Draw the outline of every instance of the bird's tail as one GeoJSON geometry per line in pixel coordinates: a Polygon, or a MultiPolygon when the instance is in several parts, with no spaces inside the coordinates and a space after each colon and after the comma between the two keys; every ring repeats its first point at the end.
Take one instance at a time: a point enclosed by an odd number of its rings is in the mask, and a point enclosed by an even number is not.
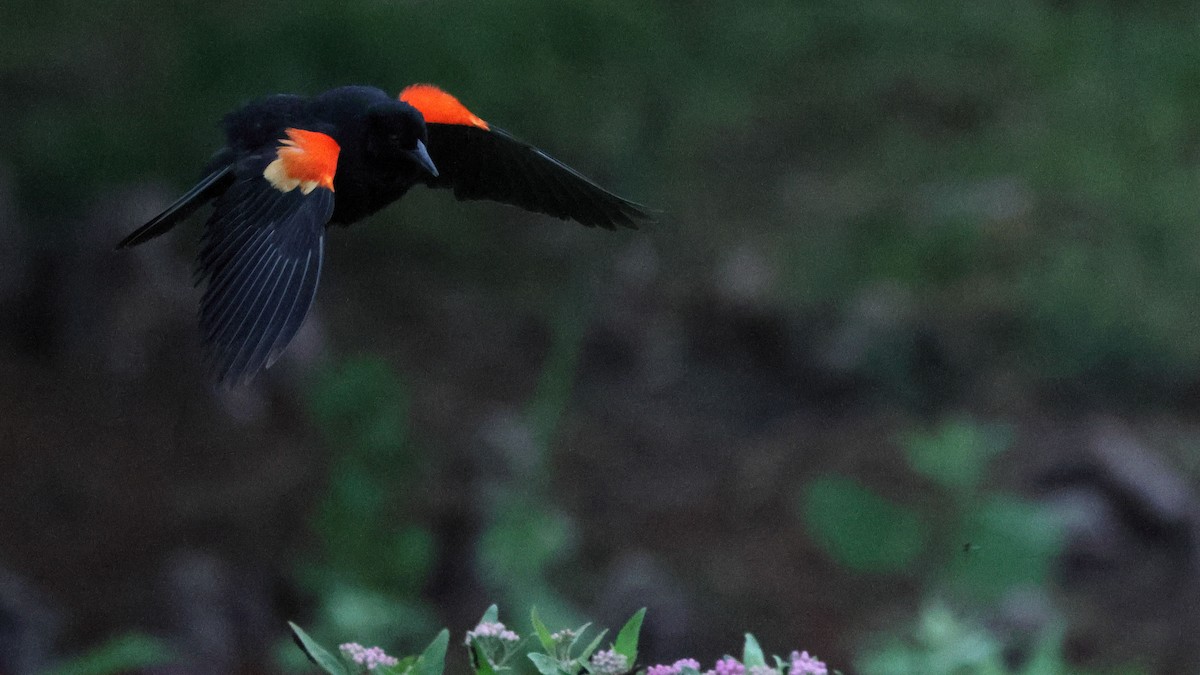
{"type": "Polygon", "coordinates": [[[223,192],[233,180],[233,165],[225,165],[215,170],[169,206],[161,213],[123,239],[117,246],[118,249],[133,247],[165,233],[200,207],[223,192]]]}

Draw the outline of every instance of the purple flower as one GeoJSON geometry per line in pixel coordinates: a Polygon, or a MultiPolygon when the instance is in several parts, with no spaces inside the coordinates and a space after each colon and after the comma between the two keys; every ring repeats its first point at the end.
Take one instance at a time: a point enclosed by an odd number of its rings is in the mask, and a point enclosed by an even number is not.
{"type": "Polygon", "coordinates": [[[503,623],[499,622],[493,622],[485,623],[481,622],[472,630],[466,634],[465,644],[470,645],[472,639],[492,637],[505,642],[516,642],[520,639],[518,634],[513,631],[507,629],[503,623]]]}
{"type": "Polygon", "coordinates": [[[716,662],[713,672],[717,675],[745,675],[745,667],[736,659],[732,657],[727,657],[716,662]]]}
{"type": "Polygon", "coordinates": [[[797,652],[793,651],[790,657],[790,664],[789,675],[829,675],[826,664],[812,656],[807,651],[801,652],[797,652]]]}
{"type": "Polygon", "coordinates": [[[570,629],[564,629],[551,634],[551,640],[556,643],[565,643],[573,640],[579,635],[577,631],[570,629]]]}
{"type": "Polygon", "coordinates": [[[592,655],[590,660],[591,668],[591,672],[603,675],[616,675],[626,672],[629,666],[627,657],[610,649],[599,651],[592,655]]]}
{"type": "Polygon", "coordinates": [[[339,648],[341,652],[356,663],[364,666],[368,670],[373,670],[379,666],[393,666],[398,664],[398,659],[388,655],[379,647],[366,648],[357,643],[343,643],[339,648]]]}
{"type": "Polygon", "coordinates": [[[699,662],[694,659],[689,658],[676,661],[673,665],[656,665],[647,669],[646,675],[679,675],[684,668],[690,668],[698,672],[700,668],[699,662]]]}

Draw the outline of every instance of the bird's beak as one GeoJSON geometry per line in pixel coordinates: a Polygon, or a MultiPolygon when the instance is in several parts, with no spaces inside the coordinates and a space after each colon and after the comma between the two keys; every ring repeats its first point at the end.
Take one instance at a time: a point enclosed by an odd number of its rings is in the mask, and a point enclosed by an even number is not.
{"type": "Polygon", "coordinates": [[[422,141],[417,140],[415,149],[412,154],[416,162],[434,177],[438,177],[439,173],[427,150],[426,146],[422,141]]]}

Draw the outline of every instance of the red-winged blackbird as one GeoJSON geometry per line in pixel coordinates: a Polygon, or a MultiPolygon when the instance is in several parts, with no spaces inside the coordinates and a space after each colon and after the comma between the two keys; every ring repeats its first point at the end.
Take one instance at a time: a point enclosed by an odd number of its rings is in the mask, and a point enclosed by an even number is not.
{"type": "Polygon", "coordinates": [[[198,259],[197,282],[206,281],[198,317],[209,361],[219,382],[241,383],[276,361],[301,326],[313,301],[322,265],[325,229],[330,222],[348,226],[402,197],[414,184],[453,189],[457,199],[488,199],[610,230],[652,218],[647,209],[605,190],[570,167],[475,116],[454,97],[430,85],[412,85],[395,98],[374,87],[346,86],[311,97],[276,95],[248,104],[223,119],[227,143],[209,162],[203,179],[164,211],[124,239],[117,247],[133,247],[165,232],[207,202],[215,200],[215,208],[205,227],[198,259]]]}

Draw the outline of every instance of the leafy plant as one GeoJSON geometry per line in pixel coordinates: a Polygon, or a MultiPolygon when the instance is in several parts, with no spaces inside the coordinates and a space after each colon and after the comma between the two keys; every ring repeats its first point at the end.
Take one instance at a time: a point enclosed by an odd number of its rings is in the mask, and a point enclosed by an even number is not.
{"type": "Polygon", "coordinates": [[[329,473],[327,493],[317,512],[314,525],[322,545],[321,554],[303,565],[301,578],[320,601],[318,620],[332,632],[355,634],[374,642],[401,632],[410,639],[435,627],[432,613],[418,595],[433,563],[433,540],[427,528],[405,517],[411,496],[423,482],[409,441],[409,398],[407,388],[383,360],[369,357],[349,359],[323,374],[312,390],[309,402],[311,413],[327,444],[337,451],[329,473]]]}
{"type": "MultiPolygon", "coordinates": [[[[898,440],[914,479],[932,483],[933,489],[924,493],[920,507],[891,501],[855,479],[837,475],[820,476],[809,483],[801,494],[800,509],[814,540],[829,556],[854,572],[909,575],[921,583],[923,596],[952,598],[968,606],[986,606],[1014,588],[1044,587],[1063,538],[1060,523],[1047,510],[1017,495],[987,486],[988,465],[1010,447],[1012,435],[1006,427],[953,417],[927,430],[905,433],[898,440]]],[[[864,673],[1008,673],[1000,656],[1006,645],[980,627],[958,622],[949,611],[935,602],[917,618],[912,640],[896,640],[864,657],[864,673]]],[[[1041,636],[1038,654],[1057,653],[1054,633],[1041,636]]],[[[1065,671],[1029,670],[1029,675],[1065,671]]]]}
{"type": "MultiPolygon", "coordinates": [[[[529,617],[538,644],[526,655],[541,675],[621,675],[636,671],[645,675],[700,675],[700,665],[695,659],[682,659],[671,664],[637,668],[638,645],[646,608],[640,609],[625,623],[608,649],[598,649],[609,631],[601,630],[589,640],[585,638],[591,624],[552,632],[541,620],[535,607],[529,617]]],[[[356,643],[342,644],[336,656],[314,640],[296,624],[289,623],[295,642],[311,662],[330,675],[360,675],[368,672],[386,675],[442,675],[449,634],[444,628],[421,654],[398,658],[389,656],[377,647],[366,648],[356,643]]],[[[520,653],[524,642],[518,634],[501,623],[497,606],[492,604],[484,613],[475,627],[468,631],[464,640],[475,675],[495,675],[515,670],[514,657],[520,653]]],[[[774,655],[771,666],[754,636],[746,633],[741,661],[726,655],[707,675],[828,675],[826,664],[804,652],[793,652],[787,660],[774,655]]]]}
{"type": "Polygon", "coordinates": [[[379,673],[383,675],[442,675],[444,668],[445,656],[448,646],[449,632],[443,628],[421,654],[398,658],[389,656],[377,647],[367,649],[356,643],[347,643],[340,646],[338,656],[334,656],[294,623],[289,623],[295,641],[310,661],[330,675],[356,675],[367,672],[379,673]]]}
{"type": "Polygon", "coordinates": [[[1011,445],[1011,435],[1005,427],[952,418],[926,432],[905,433],[899,440],[910,470],[936,484],[938,491],[926,497],[935,507],[919,508],[891,501],[853,478],[833,474],[821,476],[809,482],[801,492],[800,511],[815,542],[837,561],[853,571],[879,573],[916,573],[918,560],[930,563],[923,573],[928,587],[946,586],[965,596],[988,600],[1019,584],[1044,582],[1061,541],[1061,529],[1057,521],[1038,506],[1012,493],[986,488],[984,480],[989,463],[1011,445]],[[961,549],[965,555],[947,555],[961,549]]]}

